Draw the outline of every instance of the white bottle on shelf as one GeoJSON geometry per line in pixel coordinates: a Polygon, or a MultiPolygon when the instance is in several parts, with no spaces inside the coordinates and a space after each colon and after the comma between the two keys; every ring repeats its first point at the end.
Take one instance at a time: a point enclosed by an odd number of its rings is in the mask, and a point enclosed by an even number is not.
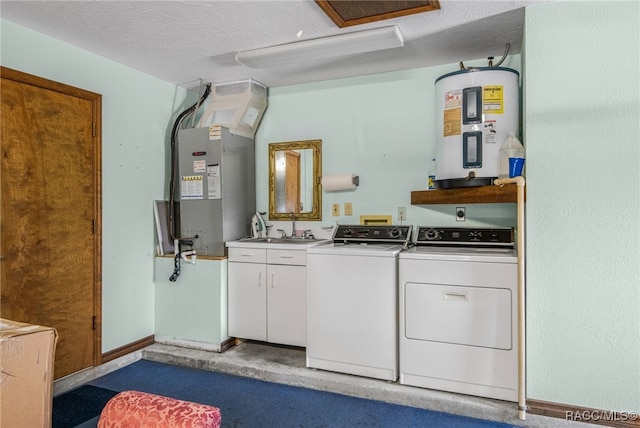
{"type": "Polygon", "coordinates": [[[436,178],[436,160],[437,159],[433,158],[428,172],[429,173],[428,178],[428,189],[431,189],[430,190],[435,188],[434,182],[436,178]]]}
{"type": "Polygon", "coordinates": [[[515,131],[510,131],[507,138],[500,149],[500,165],[498,177],[501,178],[509,178],[509,158],[513,157],[516,158],[525,158],[525,151],[522,144],[515,135],[515,131]]]}

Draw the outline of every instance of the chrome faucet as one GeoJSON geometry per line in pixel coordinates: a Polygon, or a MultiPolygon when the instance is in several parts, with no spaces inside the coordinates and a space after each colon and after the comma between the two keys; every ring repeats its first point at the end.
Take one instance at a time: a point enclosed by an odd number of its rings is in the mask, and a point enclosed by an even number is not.
{"type": "Polygon", "coordinates": [[[291,211],[292,227],[291,237],[295,237],[295,214],[293,210],[291,211]]]}

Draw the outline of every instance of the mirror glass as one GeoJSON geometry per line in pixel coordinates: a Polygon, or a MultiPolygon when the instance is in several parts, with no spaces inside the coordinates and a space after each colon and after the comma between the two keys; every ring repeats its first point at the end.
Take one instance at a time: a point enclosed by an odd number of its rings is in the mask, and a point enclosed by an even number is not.
{"type": "Polygon", "coordinates": [[[290,220],[293,213],[298,220],[321,220],[321,192],[320,188],[321,174],[321,140],[300,141],[273,143],[269,144],[269,220],[290,220]]]}

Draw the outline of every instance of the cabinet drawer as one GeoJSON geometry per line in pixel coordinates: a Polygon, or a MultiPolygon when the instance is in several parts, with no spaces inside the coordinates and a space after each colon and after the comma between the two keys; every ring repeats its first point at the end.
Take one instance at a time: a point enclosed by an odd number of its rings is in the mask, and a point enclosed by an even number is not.
{"type": "Polygon", "coordinates": [[[232,262],[260,263],[265,263],[267,259],[267,250],[262,248],[228,248],[228,260],[232,262]]]}
{"type": "Polygon", "coordinates": [[[267,252],[267,264],[273,264],[298,265],[302,266],[306,265],[306,251],[296,250],[283,250],[269,249],[267,252]]]}

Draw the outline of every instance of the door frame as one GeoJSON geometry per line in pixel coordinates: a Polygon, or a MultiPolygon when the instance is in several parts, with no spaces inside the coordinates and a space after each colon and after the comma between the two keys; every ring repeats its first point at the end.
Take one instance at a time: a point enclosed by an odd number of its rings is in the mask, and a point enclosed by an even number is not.
{"type": "Polygon", "coordinates": [[[0,78],[57,92],[91,102],[93,121],[92,143],[93,151],[93,182],[94,210],[95,218],[93,227],[94,241],[94,258],[93,263],[94,267],[93,290],[94,295],[93,308],[94,316],[93,341],[94,345],[93,360],[93,366],[102,364],[102,230],[102,170],[101,165],[102,146],[101,133],[102,125],[101,116],[102,98],[101,94],[92,92],[5,67],[0,66],[0,78]]]}

